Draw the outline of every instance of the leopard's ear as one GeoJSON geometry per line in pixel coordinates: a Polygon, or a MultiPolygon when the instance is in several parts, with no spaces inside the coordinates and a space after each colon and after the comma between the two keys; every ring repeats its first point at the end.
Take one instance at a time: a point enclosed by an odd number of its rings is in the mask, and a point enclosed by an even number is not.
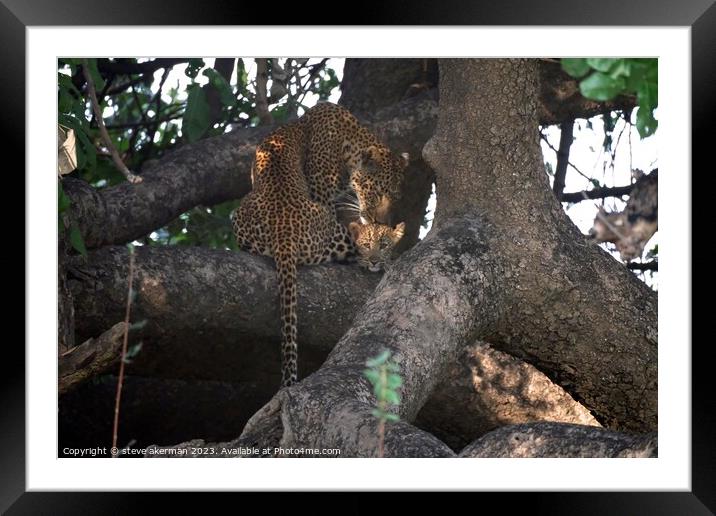
{"type": "Polygon", "coordinates": [[[406,223],[402,222],[398,224],[397,224],[393,230],[392,232],[392,236],[393,242],[397,243],[402,237],[403,237],[405,228],[405,224],[406,223]]]}
{"type": "Polygon", "coordinates": [[[350,234],[353,240],[355,241],[359,238],[361,231],[361,224],[357,222],[354,221],[349,223],[348,228],[350,234]]]}

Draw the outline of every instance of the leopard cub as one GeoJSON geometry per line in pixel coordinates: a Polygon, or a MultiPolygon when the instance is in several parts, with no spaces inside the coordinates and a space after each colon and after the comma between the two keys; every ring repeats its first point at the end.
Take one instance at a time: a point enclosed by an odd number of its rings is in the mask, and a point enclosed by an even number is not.
{"type": "Polygon", "coordinates": [[[350,234],[355,246],[357,264],[371,271],[375,272],[389,268],[395,256],[395,247],[403,236],[406,223],[402,222],[393,227],[384,224],[351,222],[348,227],[350,234]]]}

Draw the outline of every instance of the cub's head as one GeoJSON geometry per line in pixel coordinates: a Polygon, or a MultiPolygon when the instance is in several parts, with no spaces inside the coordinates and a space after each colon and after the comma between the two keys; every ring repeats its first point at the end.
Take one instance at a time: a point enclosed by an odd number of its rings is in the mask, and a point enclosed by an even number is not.
{"type": "Polygon", "coordinates": [[[368,215],[369,220],[380,222],[389,222],[390,212],[394,203],[401,198],[404,175],[409,159],[407,152],[396,156],[389,148],[382,144],[375,144],[369,146],[361,151],[358,167],[351,176],[351,185],[355,191],[363,208],[363,216],[368,215]]]}
{"type": "Polygon", "coordinates": [[[395,247],[402,237],[404,233],[405,224],[401,222],[395,228],[384,224],[372,223],[362,224],[358,222],[351,222],[348,227],[357,249],[357,261],[359,265],[375,272],[388,268],[393,260],[395,247]]]}

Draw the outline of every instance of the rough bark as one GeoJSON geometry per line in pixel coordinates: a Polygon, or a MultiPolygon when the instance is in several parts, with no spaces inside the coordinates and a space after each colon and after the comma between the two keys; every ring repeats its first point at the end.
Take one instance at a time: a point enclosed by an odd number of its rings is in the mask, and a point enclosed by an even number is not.
{"type": "Polygon", "coordinates": [[[58,354],[63,353],[75,346],[74,319],[74,304],[72,296],[67,283],[66,264],[68,259],[67,250],[67,243],[61,238],[58,243],[58,354]]]}
{"type": "Polygon", "coordinates": [[[455,362],[449,365],[445,376],[421,410],[416,419],[415,424],[436,436],[457,452],[484,434],[501,426],[537,421],[549,421],[596,426],[601,426],[584,406],[574,400],[560,387],[551,382],[546,376],[529,364],[494,349],[488,343],[478,342],[464,348],[455,362]]]}
{"type": "Polygon", "coordinates": [[[522,60],[448,60],[441,61],[441,103],[437,130],[422,153],[438,175],[438,203],[436,221],[429,236],[410,251],[389,271],[320,369],[291,388],[282,390],[250,420],[238,442],[245,445],[324,448],[341,447],[345,456],[373,456],[377,450],[376,421],[369,411],[374,399],[361,370],[366,359],[386,348],[392,350],[401,365],[404,382],[399,413],[402,421],[386,428],[385,456],[451,456],[447,445],[410,425],[462,345],[473,338],[490,336],[500,348],[531,363],[571,391],[611,427],[645,431],[656,428],[656,296],[608,255],[586,244],[561,209],[544,175],[537,133],[538,70],[535,63],[522,60]]]}
{"type": "Polygon", "coordinates": [[[645,458],[657,456],[657,437],[655,433],[636,436],[589,426],[574,425],[558,423],[534,423],[502,427],[482,437],[461,451],[459,457],[482,458],[591,458],[597,457],[620,458],[645,458]]]}
{"type": "Polygon", "coordinates": [[[128,242],[141,237],[166,224],[182,213],[200,204],[211,205],[241,197],[250,190],[250,166],[255,150],[255,146],[270,129],[258,128],[253,130],[238,129],[228,134],[203,140],[194,144],[187,144],[168,154],[158,161],[146,166],[142,173],[143,182],[139,184],[124,183],[103,189],[95,189],[83,181],[67,178],[63,180],[63,188],[71,200],[70,212],[72,219],[77,222],[87,247],[92,248],[128,242]]]}
{"type": "Polygon", "coordinates": [[[422,85],[422,90],[433,88],[438,85],[437,68],[437,60],[433,59],[377,58],[352,58],[345,61],[341,86],[341,97],[339,103],[355,113],[367,116],[379,110],[397,103],[409,95],[411,85],[422,85]]]}
{"type": "Polygon", "coordinates": [[[656,429],[657,397],[657,295],[608,254],[589,244],[565,214],[551,191],[544,172],[537,134],[537,70],[534,61],[504,60],[446,60],[441,62],[441,110],[436,132],[423,153],[438,175],[435,227],[471,212],[482,213],[496,238],[484,242],[499,259],[491,265],[500,277],[499,299],[492,300],[501,316],[495,332],[481,335],[498,349],[531,363],[593,411],[601,423],[616,429],[647,431],[656,429]]]}
{"type": "Polygon", "coordinates": [[[105,372],[112,366],[119,362],[123,336],[128,326],[123,322],[119,322],[95,339],[89,339],[82,344],[60,354],[58,368],[58,388],[61,395],[89,379],[105,372]]]}
{"type": "MultiPolygon", "coordinates": [[[[382,280],[361,311],[321,368],[294,387],[282,390],[250,420],[240,438],[230,443],[242,446],[340,448],[343,456],[374,456],[377,448],[372,389],[362,375],[365,360],[385,348],[392,349],[401,365],[404,381],[399,423],[387,425],[385,456],[455,456],[452,450],[435,436],[411,424],[450,369],[466,342],[481,338],[493,342],[496,348],[527,361],[563,386],[608,426],[646,432],[656,427],[656,296],[611,257],[586,243],[562,211],[546,180],[537,138],[539,82],[537,64],[518,60],[448,60],[441,62],[441,103],[437,129],[423,153],[438,177],[438,208],[434,228],[426,239],[407,253],[382,280]]],[[[144,331],[157,333],[157,355],[145,351],[137,361],[150,374],[168,366],[158,359],[172,355],[174,342],[184,336],[195,348],[169,367],[200,378],[219,357],[251,356],[250,364],[230,363],[234,372],[265,375],[275,374],[278,357],[263,356],[254,342],[239,353],[220,350],[242,323],[236,315],[245,307],[244,319],[269,311],[266,321],[275,332],[277,317],[273,295],[247,308],[237,301],[252,297],[273,271],[269,260],[235,252],[239,265],[227,254],[213,256],[209,250],[173,250],[174,258],[165,250],[147,248],[139,251],[159,267],[146,270],[138,305],[150,322],[144,331]],[[174,278],[187,275],[190,279],[184,284],[174,278]],[[243,281],[250,286],[238,297],[243,281]],[[236,277],[238,283],[221,288],[236,277]]],[[[114,303],[110,296],[101,311],[99,300],[125,280],[126,253],[109,247],[92,254],[79,288],[76,299],[95,299],[85,306],[88,321],[114,303]]],[[[435,102],[414,98],[384,112],[409,108],[402,116],[375,117],[373,129],[419,149],[435,126],[435,102]]],[[[146,232],[189,198],[200,198],[217,189],[196,183],[188,194],[176,188],[180,201],[166,197],[171,207],[159,217],[138,213],[146,232]]],[[[136,192],[126,192],[108,219],[121,231],[136,192]]],[[[178,163],[181,177],[203,167],[189,152],[178,163]]],[[[168,167],[182,148],[149,171],[168,183],[168,167]]],[[[221,177],[232,158],[228,154],[208,166],[221,177]]],[[[337,277],[327,282],[322,269],[315,285],[330,285],[331,292],[344,283],[337,277]]],[[[143,202],[164,187],[142,193],[143,202]]],[[[356,297],[348,289],[337,303],[356,297]]],[[[221,150],[226,135],[212,142],[221,150]]],[[[88,201],[100,206],[104,198],[88,201]]]]}
{"type": "MultiPolygon", "coordinates": [[[[263,381],[278,386],[280,331],[275,268],[271,259],[240,252],[174,246],[166,247],[143,246],[135,248],[135,288],[137,295],[132,306],[132,321],[148,321],[142,329],[132,332],[132,340],[148,342],[128,367],[128,374],[178,378],[197,378],[233,381],[263,381]]],[[[348,328],[358,308],[380,280],[380,276],[355,266],[333,264],[299,268],[299,306],[298,310],[300,353],[299,372],[305,374],[318,366],[334,344],[348,328]]],[[[70,284],[75,297],[77,334],[84,339],[94,336],[124,317],[129,252],[122,246],[103,248],[89,253],[87,262],[78,257],[73,265],[70,284]]]]}

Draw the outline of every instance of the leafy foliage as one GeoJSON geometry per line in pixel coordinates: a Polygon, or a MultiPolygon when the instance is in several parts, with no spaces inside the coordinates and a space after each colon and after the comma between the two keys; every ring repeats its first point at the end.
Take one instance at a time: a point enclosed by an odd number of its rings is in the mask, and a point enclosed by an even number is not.
{"type": "MultiPolygon", "coordinates": [[[[61,181],[58,184],[58,227],[59,235],[62,237],[67,229],[64,214],[70,206],[71,202],[69,198],[64,192],[61,181]]],[[[74,249],[84,256],[87,254],[86,248],[81,233],[76,225],[72,224],[69,228],[68,240],[74,249]]]]}
{"type": "Polygon", "coordinates": [[[388,405],[400,405],[400,397],[397,391],[402,385],[402,378],[399,373],[400,369],[399,365],[393,361],[389,350],[385,350],[376,357],[365,361],[368,368],[363,371],[364,376],[371,382],[377,401],[377,406],[371,413],[383,423],[389,421],[394,422],[399,420],[399,416],[389,411],[388,405]]]}
{"type": "Polygon", "coordinates": [[[636,95],[638,108],[636,122],[637,128],[641,137],[645,138],[651,135],[656,131],[658,123],[654,116],[654,112],[658,105],[658,60],[654,58],[565,58],[560,61],[564,70],[573,77],[581,79],[579,85],[580,91],[584,97],[599,101],[609,101],[620,95],[636,95]]]}
{"type": "MultiPolygon", "coordinates": [[[[95,84],[97,96],[112,143],[129,169],[141,174],[145,163],[160,157],[177,145],[224,133],[238,127],[257,125],[255,64],[253,59],[234,59],[230,73],[211,66],[212,60],[195,58],[164,60],[118,58],[108,59],[88,59],[89,71],[95,84]],[[212,98],[219,102],[212,105],[212,98]]],[[[69,175],[81,178],[99,189],[125,182],[124,176],[116,169],[102,140],[89,103],[80,58],[59,58],[58,63],[58,124],[74,130],[77,140],[77,170],[69,175]]],[[[326,100],[339,84],[335,71],[326,66],[326,59],[270,59],[269,74],[270,99],[269,108],[277,124],[302,114],[308,94],[326,100]]],[[[217,206],[193,208],[171,223],[140,240],[147,244],[201,245],[224,248],[235,248],[228,213],[239,204],[235,201],[217,206]]],[[[84,248],[78,240],[72,244],[84,248]]]]}

